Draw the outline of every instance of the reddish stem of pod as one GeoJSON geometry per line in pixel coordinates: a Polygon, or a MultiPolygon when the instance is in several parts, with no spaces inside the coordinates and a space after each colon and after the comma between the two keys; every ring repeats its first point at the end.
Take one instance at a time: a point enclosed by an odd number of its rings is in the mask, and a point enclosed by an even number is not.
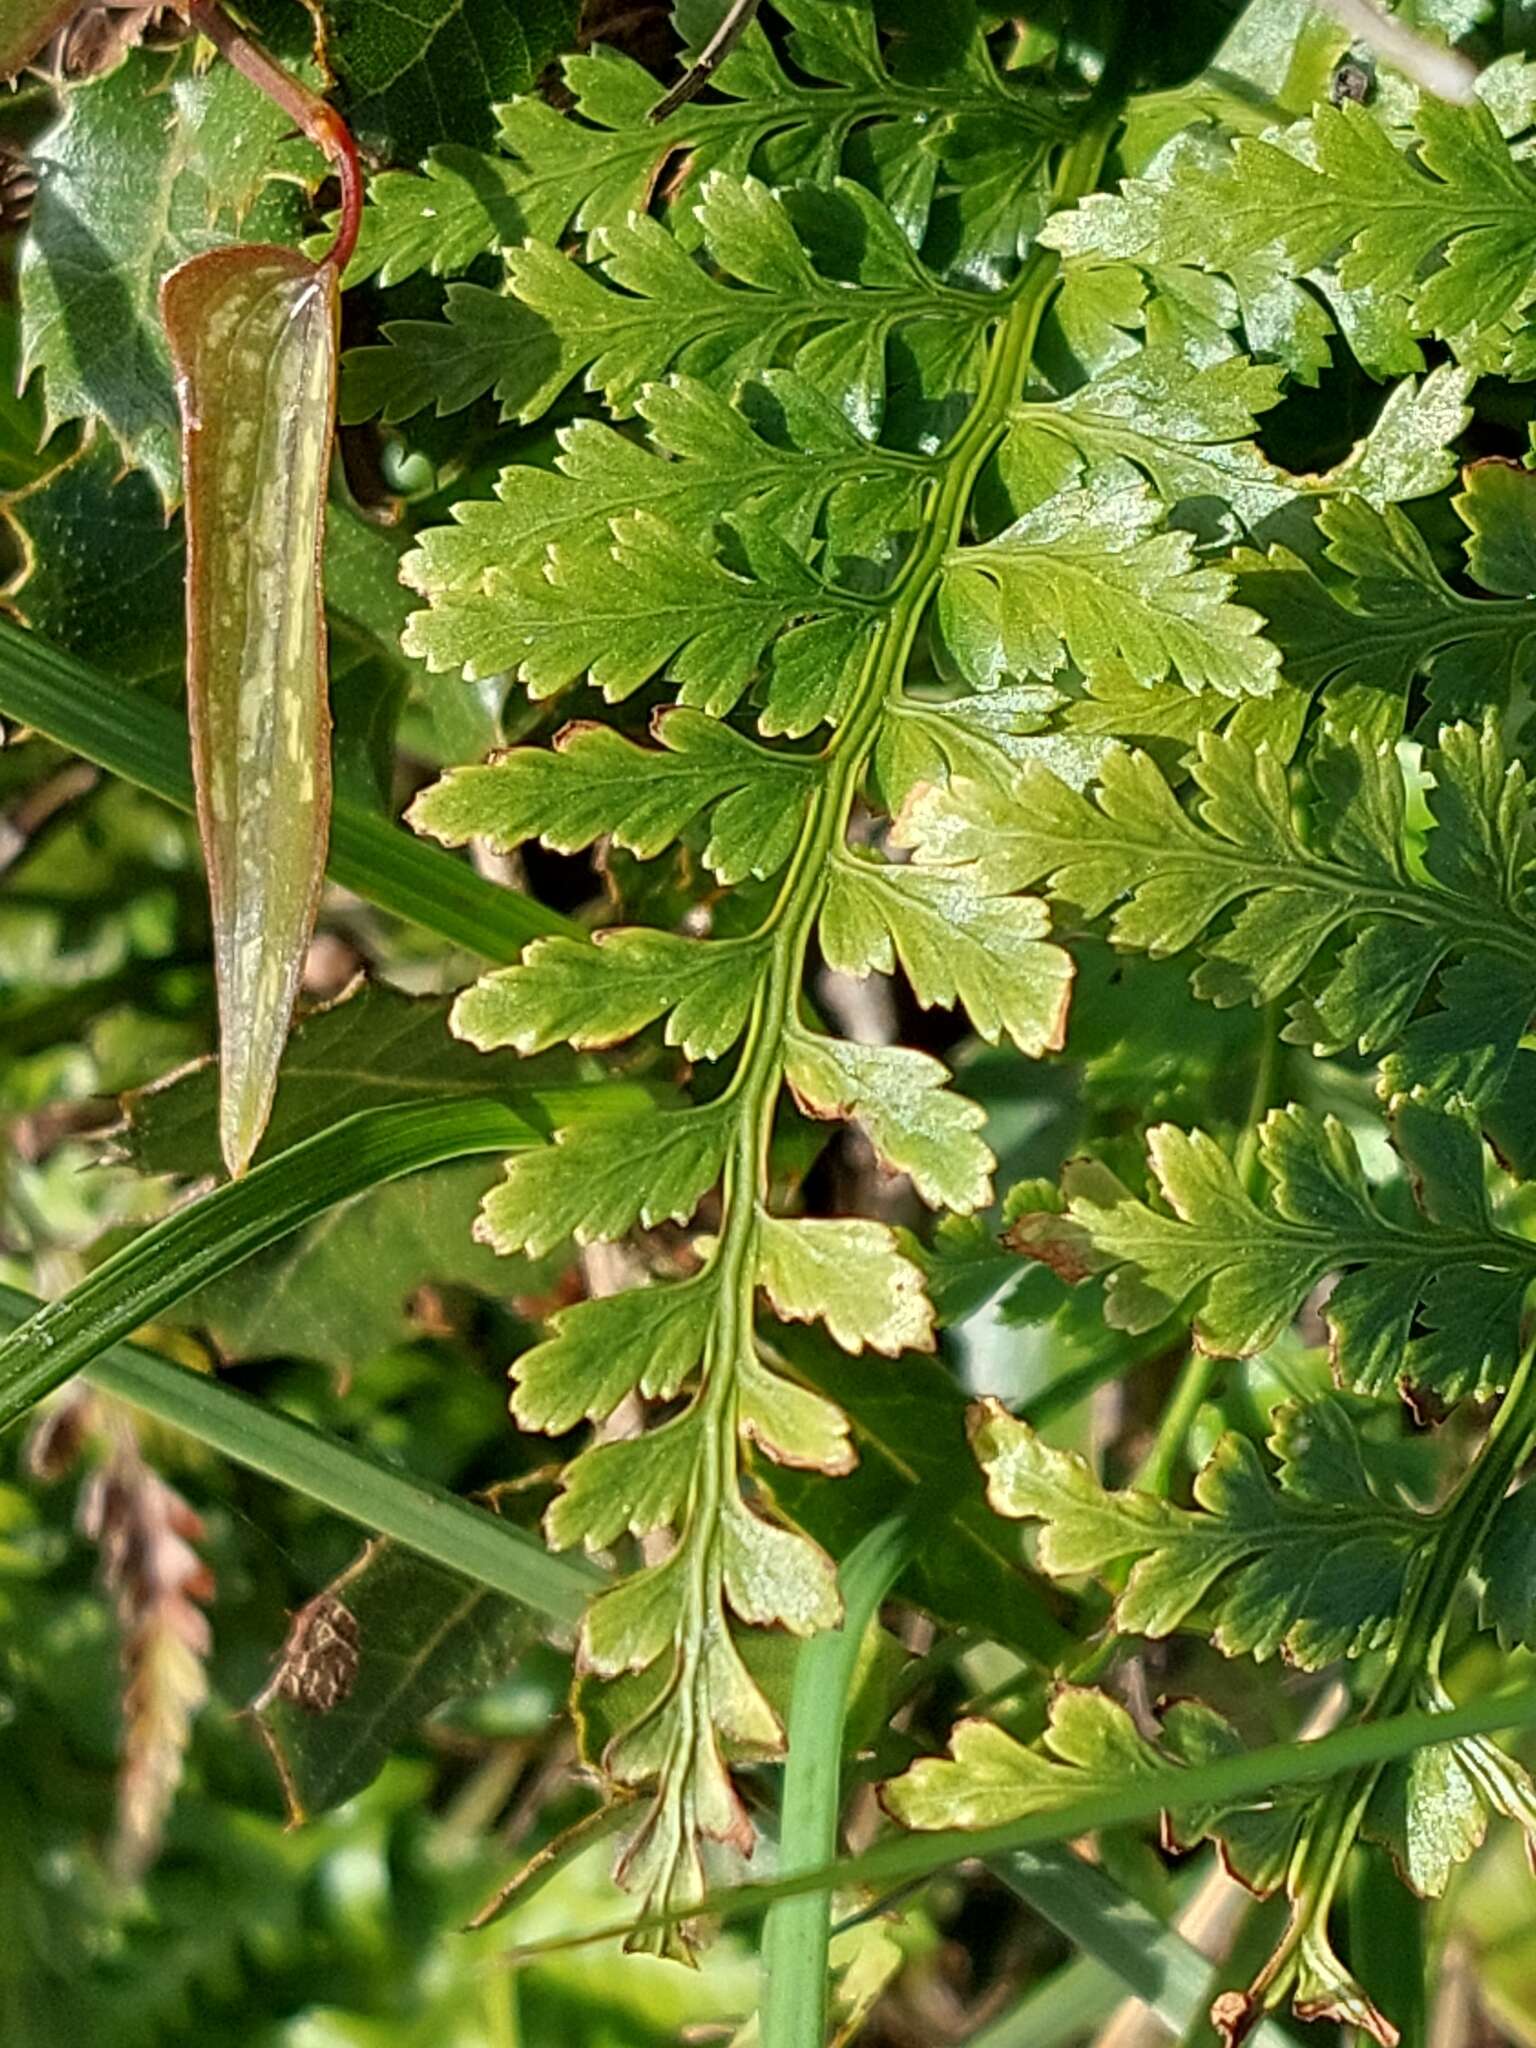
{"type": "Polygon", "coordinates": [[[341,203],[337,233],[323,263],[341,273],[351,258],[359,234],[364,200],[363,170],[356,144],[338,110],[285,69],[235,25],[216,0],[187,0],[186,17],[244,77],[292,118],[299,130],[323,152],[339,179],[341,203]]]}

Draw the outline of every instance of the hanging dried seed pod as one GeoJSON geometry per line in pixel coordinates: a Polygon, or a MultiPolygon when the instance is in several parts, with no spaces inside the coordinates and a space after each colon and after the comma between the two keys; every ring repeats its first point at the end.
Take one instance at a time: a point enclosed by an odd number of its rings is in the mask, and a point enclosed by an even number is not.
{"type": "Polygon", "coordinates": [[[166,278],[160,298],[182,413],[187,543],[188,698],[199,821],[210,883],[221,1046],[220,1144],[231,1174],[243,1173],[265,1128],[313,925],[326,855],[330,801],[329,725],[321,557],[338,339],[338,274],[291,249],[237,244],[192,258],[166,278]]]}
{"type": "Polygon", "coordinates": [[[187,31],[183,8],[173,0],[99,0],[81,7],[78,0],[8,0],[0,30],[0,78],[13,77],[26,67],[50,79],[76,82],[112,68],[128,50],[145,40],[174,40],[187,31]]]}
{"type": "Polygon", "coordinates": [[[193,0],[191,18],[241,71],[295,118],[337,164],[343,183],[343,226],[328,257],[318,265],[291,248],[238,243],[191,258],[163,280],[161,302],[181,410],[187,543],[188,698],[199,825],[209,877],[220,1022],[220,1146],[232,1176],[245,1172],[265,1128],[314,922],[326,856],[330,811],[330,737],[321,561],[339,342],[339,279],[355,240],[362,181],[350,137],[334,112],[281,70],[213,7],[193,0]]]}

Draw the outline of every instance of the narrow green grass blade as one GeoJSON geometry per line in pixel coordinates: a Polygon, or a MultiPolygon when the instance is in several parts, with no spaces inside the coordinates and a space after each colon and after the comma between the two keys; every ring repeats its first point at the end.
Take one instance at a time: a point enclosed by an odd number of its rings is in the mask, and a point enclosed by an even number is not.
{"type": "MultiPolygon", "coordinates": [[[[15,624],[0,618],[0,715],[38,730],[74,752],[190,813],[194,803],[186,726],[178,713],[140,693],[130,692],[15,624]]],[[[513,963],[530,938],[556,932],[577,933],[579,927],[534,900],[488,883],[463,862],[355,804],[338,797],[333,810],[328,872],[333,880],[362,898],[490,960],[513,963]]]]}
{"type": "MultiPolygon", "coordinates": [[[[842,1626],[811,1638],[797,1652],[788,1724],[788,1758],[784,1776],[780,1837],[781,1864],[787,1872],[829,1864],[835,1853],[840,1802],[843,1732],[859,1653],[868,1625],[917,1544],[918,1517],[910,1510],[875,1525],[851,1550],[838,1573],[844,1608],[842,1626]]],[[[825,2039],[828,1989],[829,1901],[826,1894],[815,1893],[784,1899],[768,1910],[761,1949],[761,2048],[821,2048],[825,2039]]]]}
{"type": "Polygon", "coordinates": [[[1017,2003],[971,2038],[965,2048],[1077,2048],[1091,2040],[1124,1999],[1124,1988],[1115,1974],[1089,1956],[1079,1955],[1064,1963],[1022,1995],[1017,2003]]]}
{"type": "MultiPolygon", "coordinates": [[[[960,1830],[887,1839],[859,1855],[769,1881],[717,1890],[689,1911],[731,1920],[763,1911],[780,1899],[856,1885],[880,1887],[904,1884],[968,1859],[986,1860],[1072,1839],[1097,1830],[1150,1820],[1165,1810],[1176,1812],[1255,1797],[1285,1785],[1322,1780],[1461,1737],[1536,1726],[1536,1683],[1482,1698],[1447,1712],[1412,1711],[1349,1727],[1315,1740],[1273,1745],[1192,1767],[1171,1766],[1007,1825],[971,1832],[960,1830]]],[[[611,1923],[571,1937],[531,1943],[509,1953],[509,1963],[604,1941],[621,1941],[685,1916],[682,1911],[611,1923]]]]}
{"type": "Polygon", "coordinates": [[[14,1422],[44,1394],[171,1305],[347,1198],[414,1171],[480,1153],[499,1153],[543,1142],[540,1130],[499,1101],[471,1099],[395,1106],[359,1112],[163,1219],[108,1259],[67,1295],[41,1309],[0,1345],[0,1430],[14,1422]]]}
{"type": "MultiPolygon", "coordinates": [[[[1052,1923],[1079,1950],[1113,1972],[1123,1988],[1141,2000],[1179,2039],[1191,2028],[1204,2023],[1214,1988],[1219,1988],[1215,1964],[1102,1873],[1063,1847],[1020,1851],[995,1863],[996,1872],[1030,1907],[1052,1923]]],[[[1250,2034],[1251,2048],[1286,2048],[1292,2037],[1273,2021],[1265,2020],[1250,2034]]],[[[1003,2048],[1010,2037],[1002,2021],[983,2038],[994,2048],[1003,2048]]],[[[1027,2036],[1021,2031],[1014,2037],[1022,2048],[1027,2036]]]]}
{"type": "MultiPolygon", "coordinates": [[[[182,1431],[235,1462],[304,1495],[331,1511],[518,1602],[555,1624],[573,1626],[603,1579],[596,1569],[578,1558],[550,1553],[534,1535],[422,1479],[406,1474],[236,1389],[131,1344],[118,1344],[96,1358],[83,1375],[93,1386],[182,1431]]],[[[0,1330],[23,1324],[42,1306],[36,1298],[0,1284],[0,1330]]]]}
{"type": "Polygon", "coordinates": [[[1350,1968],[1373,2000],[1390,2002],[1392,2018],[1399,2031],[1399,2048],[1425,2048],[1431,2037],[1429,1986],[1431,1959],[1427,1925],[1431,1907],[1402,1884],[1385,1849],[1357,1842],[1347,1874],[1344,1900],[1350,1968]]]}

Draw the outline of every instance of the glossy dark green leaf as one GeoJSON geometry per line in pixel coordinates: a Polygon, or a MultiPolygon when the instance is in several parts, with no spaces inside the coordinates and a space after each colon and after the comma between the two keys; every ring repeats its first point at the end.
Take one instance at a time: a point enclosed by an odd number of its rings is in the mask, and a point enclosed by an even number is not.
{"type": "Polygon", "coordinates": [[[303,196],[292,181],[271,179],[277,169],[293,170],[307,183],[318,178],[321,159],[309,145],[284,141],[291,121],[227,64],[198,68],[189,45],[169,56],[138,50],[112,72],[69,91],[59,122],[40,138],[31,155],[40,183],[17,264],[24,368],[40,371],[49,425],[79,417],[98,417],[132,464],[147,469],[169,502],[177,491],[177,422],[172,372],[155,305],[161,281],[179,262],[243,236],[255,241],[297,239],[304,215],[303,196]]]}
{"type": "Polygon", "coordinates": [[[97,663],[123,684],[140,685],[178,676],[185,660],[182,609],[184,554],[179,520],[168,521],[160,492],[145,471],[124,470],[120,453],[106,434],[98,432],[73,456],[26,489],[6,511],[25,552],[24,579],[15,590],[14,607],[26,624],[58,647],[97,663]]]}
{"type": "Polygon", "coordinates": [[[404,4],[382,4],[382,0],[323,0],[327,55],[339,82],[341,105],[360,144],[382,158],[412,165],[435,144],[484,145],[496,134],[495,104],[532,87],[546,63],[573,40],[577,9],[567,0],[404,0],[404,4]]]}

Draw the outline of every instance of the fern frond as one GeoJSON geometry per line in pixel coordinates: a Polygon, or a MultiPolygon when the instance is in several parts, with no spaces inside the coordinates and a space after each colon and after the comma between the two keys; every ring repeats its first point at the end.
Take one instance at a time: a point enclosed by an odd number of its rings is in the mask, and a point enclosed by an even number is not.
{"type": "Polygon", "coordinates": [[[1523,765],[1508,759],[1497,723],[1448,727],[1423,762],[1431,825],[1420,861],[1409,826],[1407,791],[1395,749],[1359,733],[1317,741],[1309,751],[1310,815],[1295,805],[1284,762],[1236,732],[1201,735],[1193,776],[1198,801],[1189,811],[1149,755],[1114,749],[1103,759],[1094,796],[1070,788],[1042,764],[1026,764],[1012,792],[951,781],[915,795],[897,832],[934,871],[1006,892],[1046,883],[1056,904],[1092,918],[1115,906],[1107,928],[1115,945],[1164,957],[1197,945],[1204,957],[1191,978],[1195,993],[1220,1005],[1268,1002],[1302,986],[1285,1035],[1323,1055],[1351,1046],[1384,1057],[1381,1086],[1388,1095],[1416,1089],[1486,1107],[1504,1094],[1536,1001],[1536,843],[1523,765]]]}
{"type": "MultiPolygon", "coordinates": [[[[1225,1003],[1294,985],[1340,934],[1411,926],[1425,988],[1517,944],[1530,915],[1513,809],[1481,866],[1471,853],[1504,763],[1495,734],[1446,739],[1427,882],[1412,864],[1397,763],[1371,746],[1316,770],[1326,802],[1348,773],[1374,794],[1363,829],[1336,828],[1316,852],[1283,781],[1307,708],[1249,596],[1259,557],[1214,558],[1176,513],[1182,499],[1218,498],[1232,534],[1392,503],[1446,482],[1469,379],[1456,367],[1400,383],[1355,451],[1322,477],[1289,477],[1256,442],[1277,378],[1222,344],[1195,352],[1143,290],[1098,377],[1062,374],[1057,343],[1087,317],[1084,262],[1068,261],[1048,369],[1039,340],[1061,276],[1044,242],[1078,233],[1115,117],[998,76],[980,37],[920,107],[860,11],[791,0],[793,79],[755,32],[722,74],[724,99],[646,125],[655,90],[620,59],[578,59],[575,115],[514,110],[517,162],[487,178],[487,250],[505,263],[507,291],[453,284],[445,323],[406,325],[354,360],[350,407],[399,415],[494,390],[507,416],[529,423],[580,388],[606,416],[560,427],[554,469],[515,468],[420,541],[404,572],[425,601],[407,641],[434,669],[517,676],[534,699],[583,688],[654,711],[649,745],[590,721],[449,776],[416,799],[412,822],[451,843],[618,845],[651,859],[681,836],[723,883],[760,879],[727,916],[542,943],[459,998],[456,1027],[481,1047],[612,1046],[648,1030],[708,1069],[690,1106],[557,1130],[550,1146],[515,1158],[481,1217],[488,1242],[534,1253],[709,1214],[682,1277],[565,1310],[514,1369],[519,1423],[558,1432],[638,1394],[671,1407],[652,1433],[582,1450],[548,1516],[551,1541],[604,1547],[642,1536],[649,1561],[593,1606],[580,1651],[607,1773],[654,1796],[623,1867],[651,1905],[685,1910],[702,1890],[706,1843],[751,1844],[730,1767],[777,1753],[783,1732],[732,1636],[744,1627],[823,1628],[838,1612],[831,1564],[813,1541],[767,1516],[749,1458],[836,1475],[854,1458],[846,1421],[759,1330],[758,1314],[818,1322],[850,1353],[928,1347],[934,1319],[919,1266],[883,1221],[790,1215],[770,1167],[785,1093],[816,1118],[853,1118],[926,1200],[966,1215],[991,1198],[983,1117],[931,1055],[829,1036],[805,999],[812,958],[848,975],[901,974],[918,1004],[960,1009],[978,1035],[1036,1057],[1062,1046],[1074,971],[1035,885],[1093,913],[1127,897],[1116,936],[1157,952],[1205,936],[1204,992],[1225,1003]],[[1206,809],[1191,814],[1151,763],[1105,746],[1146,708],[1190,736],[1231,723],[1201,754],[1206,809]],[[676,189],[651,183],[685,132],[695,151],[676,189]],[[1492,936],[1489,892],[1522,923],[1492,936]]],[[[1211,1169],[1222,1212],[1203,1266],[1174,1220],[1133,1204],[1067,1222],[1111,1279],[1116,1314],[1142,1328],[1203,1287],[1215,1341],[1262,1342],[1325,1271],[1400,1240],[1339,1164],[1335,1216],[1273,1223],[1211,1169]],[[1210,1308],[1249,1252],[1265,1268],[1227,1330],[1210,1308]]],[[[1498,1385],[1530,1263],[1481,1210],[1465,1270],[1496,1266],[1502,1291],[1445,1357],[1414,1354],[1414,1371],[1448,1396],[1498,1385]]],[[[1397,1341],[1433,1303],[1442,1239],[1425,1229],[1372,1297],[1379,1323],[1343,1346],[1356,1385],[1390,1385],[1397,1341]]],[[[1351,996],[1349,957],[1315,992],[1312,1037],[1395,1041],[1413,1005],[1351,996]]],[[[1464,1086],[1443,1047],[1402,1074],[1464,1086]]],[[[1488,1093],[1519,1036],[1471,1056],[1488,1093]]]]}
{"type": "Polygon", "coordinates": [[[1196,1479],[1193,1511],[1133,1489],[1106,1493],[1079,1458],[1047,1447],[1030,1427],[991,1403],[973,1417],[973,1445],[989,1480],[989,1500],[1002,1515],[1041,1523],[1040,1564],[1054,1576],[1105,1572],[1124,1559],[1131,1573],[1116,1603],[1116,1624],[1127,1633],[1163,1637],[1199,1615],[1214,1624],[1213,1639],[1224,1655],[1264,1659],[1278,1652],[1309,1671],[1379,1646],[1389,1638],[1416,1562],[1435,1538],[1432,1519],[1380,1497],[1361,1457],[1359,1405],[1330,1397],[1277,1410],[1271,1445],[1279,1468],[1272,1482],[1249,1438],[1225,1435],[1196,1479]]]}
{"type": "MultiPolygon", "coordinates": [[[[505,471],[495,504],[460,506],[454,526],[426,534],[405,572],[430,603],[411,626],[411,646],[438,668],[517,673],[534,697],[588,681],[613,702],[664,681],[675,702],[653,720],[651,747],[589,723],[448,777],[416,800],[412,822],[444,839],[580,848],[606,835],[648,858],[687,832],[721,880],[765,876],[776,890],[755,929],[681,934],[635,926],[536,948],[459,999],[456,1027],[479,1046],[613,1045],[660,1021],[666,1041],[730,1074],[696,1106],[557,1131],[553,1145],[515,1161],[484,1207],[482,1234],[501,1248],[613,1239],[639,1223],[688,1222],[708,1194],[718,1210],[694,1277],[562,1311],[550,1339],[517,1363],[517,1420],[545,1430],[605,1417],[632,1391],[683,1405],[646,1438],[594,1444],[571,1465],[547,1527],[558,1544],[670,1530],[674,1549],[598,1601],[583,1632],[583,1667],[615,1690],[605,1767],[622,1784],[657,1782],[656,1801],[625,1862],[656,1904],[687,1904],[702,1887],[701,1841],[750,1842],[727,1766],[776,1751],[783,1734],[731,1644],[732,1626],[825,1627],[837,1614],[830,1564],[813,1542],[765,1518],[743,1487],[744,1447],[790,1465],[840,1473],[853,1462],[846,1421],[757,1337],[756,1299],[784,1319],[821,1321],[840,1346],[893,1354],[933,1343],[923,1275],[884,1223],[775,1214],[768,1159],[773,1121],[786,1088],[815,1117],[856,1117],[886,1161],[930,1200],[972,1210],[991,1196],[982,1116],[928,1054],[848,1044],[813,1029],[802,992],[809,946],[854,975],[903,969],[920,1003],[963,1006],[977,1030],[1037,1054],[1061,1043],[1072,968],[1040,904],[845,844],[854,801],[873,805],[935,754],[1010,771],[1055,690],[982,681],[968,709],[905,693],[911,646],[950,569],[975,547],[977,479],[1007,432],[1054,269],[1041,257],[1010,282],[998,261],[999,212],[972,219],[956,263],[927,264],[912,211],[851,182],[768,190],[738,157],[693,183],[691,224],[589,211],[586,264],[531,243],[507,256],[513,298],[450,297],[450,328],[467,308],[507,342],[483,358],[509,409],[532,418],[580,374],[629,431],[586,419],[563,431],[555,472],[505,471]],[[985,272],[1000,291],[951,281],[985,272]]],[[[1204,648],[1221,644],[1231,687],[1265,689],[1272,661],[1221,577],[1198,568],[1143,495],[1123,564],[1163,623],[1147,672],[1203,682],[1204,648]]],[[[1034,573],[1056,579],[1059,644],[1033,656],[1048,677],[1080,635],[1089,565],[1042,525],[1029,544],[1034,573]]],[[[1071,194],[1092,178],[1109,130],[1097,117],[1063,156],[1055,190],[1071,194]]],[[[843,34],[842,11],[805,7],[802,18],[843,34]]],[[[1110,521],[1095,547],[1113,557],[1123,535],[1110,521]]]]}
{"type": "Polygon", "coordinates": [[[1132,264],[1157,281],[1188,267],[1221,279],[1229,295],[1219,317],[1226,327],[1242,321],[1252,341],[1276,355],[1298,377],[1312,382],[1327,362],[1327,319],[1302,282],[1320,290],[1364,367],[1383,375],[1422,367],[1418,336],[1447,342],[1460,362],[1484,371],[1527,376],[1535,361],[1521,319],[1536,292],[1532,170],[1513,155],[1490,107],[1452,108],[1425,94],[1418,101],[1409,130],[1392,128],[1377,110],[1352,102],[1317,106],[1309,118],[1271,134],[1238,136],[1227,149],[1211,152],[1193,134],[1181,137],[1146,177],[1126,181],[1118,195],[1094,195],[1042,233],[1070,262],[1132,264]]]}
{"type": "MultiPolygon", "coordinates": [[[[1038,181],[1048,151],[1072,131],[1071,109],[1046,83],[1001,75],[987,51],[980,24],[949,47],[942,95],[897,46],[883,49],[872,16],[860,9],[832,10],[818,0],[788,0],[774,10],[787,25],[788,69],[757,22],[710,79],[718,99],[691,101],[660,122],[649,121],[665,90],[631,58],[603,45],[562,60],[562,82],[574,101],[566,117],[532,96],[502,108],[498,156],[451,146],[432,152],[421,177],[395,172],[376,179],[349,283],[374,274],[390,285],[426,268],[438,275],[460,275],[476,257],[515,247],[526,238],[551,244],[646,209],[667,171],[666,203],[685,245],[698,235],[689,208],[711,172],[822,184],[846,170],[871,179],[915,242],[931,220],[936,241],[953,249],[956,269],[991,283],[1016,261],[1039,212],[1038,181]]],[[[719,22],[708,6],[684,4],[675,18],[694,55],[719,22]]]]}
{"type": "Polygon", "coordinates": [[[1106,1317],[1131,1332],[1154,1327],[1186,1301],[1195,1306],[1200,1343],[1219,1356],[1248,1356],[1274,1340],[1326,1276],[1339,1276],[1322,1310],[1332,1338],[1334,1371],[1344,1386],[1369,1394],[1421,1388],[1443,1401],[1486,1395],[1507,1385],[1517,1353],[1521,1310],[1536,1270],[1536,1243],[1495,1220],[1482,1143],[1465,1116],[1404,1096],[1392,1108],[1392,1136],[1416,1191],[1418,1213],[1407,1220],[1387,1212],[1366,1181],[1354,1142],[1338,1122],[1295,1105],[1271,1114],[1259,1131],[1259,1150],[1268,1185],[1262,1205],[1247,1193],[1229,1157],[1207,1134],[1163,1125],[1149,1133],[1150,1160],[1166,1207],[1154,1207],[1100,1181],[1071,1201],[1065,1219],[1044,1211],[1016,1219],[1009,1242],[1073,1278],[1107,1272],[1106,1317]]]}

